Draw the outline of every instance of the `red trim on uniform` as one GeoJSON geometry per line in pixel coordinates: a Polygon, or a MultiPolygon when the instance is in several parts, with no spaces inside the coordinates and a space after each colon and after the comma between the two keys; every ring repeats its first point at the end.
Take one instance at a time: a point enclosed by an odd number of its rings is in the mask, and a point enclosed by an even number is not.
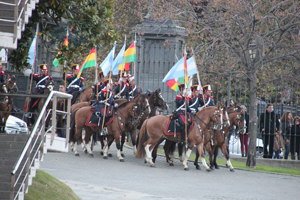
{"type": "Polygon", "coordinates": [[[73,76],[71,75],[67,75],[68,78],[71,78],[73,76]]]}
{"type": "Polygon", "coordinates": [[[50,76],[49,75],[50,80],[52,80],[54,79],[50,76]]]}
{"type": "Polygon", "coordinates": [[[83,83],[84,82],[84,78],[80,77],[80,79],[83,83]]]}
{"type": "Polygon", "coordinates": [[[182,99],[182,96],[181,95],[177,95],[176,98],[176,100],[181,99],[182,99]]]}
{"type": "Polygon", "coordinates": [[[34,74],[35,79],[36,78],[40,76],[38,74],[34,74]]]}
{"type": "Polygon", "coordinates": [[[4,77],[5,76],[5,72],[3,71],[1,71],[1,73],[4,77]]]}

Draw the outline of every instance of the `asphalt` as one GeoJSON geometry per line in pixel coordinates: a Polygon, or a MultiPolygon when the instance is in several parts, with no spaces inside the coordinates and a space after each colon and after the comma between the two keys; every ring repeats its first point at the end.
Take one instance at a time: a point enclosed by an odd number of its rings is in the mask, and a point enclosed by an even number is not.
{"type": "Polygon", "coordinates": [[[44,160],[41,164],[41,170],[45,171],[65,183],[83,200],[142,200],[158,199],[161,200],[173,200],[186,199],[193,200],[198,199],[229,200],[240,200],[249,199],[266,200],[299,199],[300,193],[300,176],[295,176],[256,172],[236,169],[235,172],[230,172],[228,168],[223,168],[209,172],[194,169],[193,163],[189,163],[190,171],[185,171],[179,160],[175,160],[175,166],[172,167],[167,164],[164,157],[158,157],[156,164],[154,168],[144,163],[143,159],[139,159],[135,158],[130,148],[125,148],[125,162],[119,162],[116,156],[114,145],[110,151],[114,156],[105,160],[100,155],[100,147],[98,144],[94,150],[94,157],[90,157],[81,151],[79,157],[74,156],[73,152],[65,153],[59,153],[49,152],[45,155],[44,160]]]}

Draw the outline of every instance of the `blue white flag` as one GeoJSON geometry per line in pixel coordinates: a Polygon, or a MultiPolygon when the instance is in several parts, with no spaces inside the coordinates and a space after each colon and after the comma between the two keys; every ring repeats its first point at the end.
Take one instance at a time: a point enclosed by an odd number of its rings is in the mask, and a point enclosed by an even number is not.
{"type": "MultiPolygon", "coordinates": [[[[165,77],[162,82],[167,82],[169,80],[184,77],[184,57],[182,57],[170,70],[165,77]]],[[[197,68],[194,56],[193,56],[187,60],[187,65],[188,75],[191,76],[195,74],[197,74],[197,68]]]]}
{"type": "Polygon", "coordinates": [[[29,62],[32,67],[33,63],[33,62],[35,58],[34,57],[35,50],[36,46],[36,34],[35,36],[30,47],[29,52],[29,62]]]}
{"type": "Polygon", "coordinates": [[[111,69],[111,67],[113,63],[115,50],[116,46],[116,41],[114,45],[114,46],[108,55],[105,59],[100,65],[101,69],[102,69],[103,73],[104,76],[108,76],[107,75],[111,69]]]}
{"type": "Polygon", "coordinates": [[[118,75],[119,69],[119,65],[123,63],[125,49],[126,47],[126,45],[125,42],[122,48],[113,62],[112,67],[112,74],[114,75],[118,75]]]}

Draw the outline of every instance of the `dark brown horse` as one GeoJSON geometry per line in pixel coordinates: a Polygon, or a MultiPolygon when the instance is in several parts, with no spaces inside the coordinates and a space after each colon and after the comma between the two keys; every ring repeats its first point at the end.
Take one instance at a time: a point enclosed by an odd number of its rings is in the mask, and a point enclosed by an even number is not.
{"type": "MultiPolygon", "coordinates": [[[[115,112],[115,116],[112,121],[107,127],[109,140],[114,139],[116,143],[117,149],[117,154],[120,161],[125,161],[121,155],[120,150],[120,137],[125,128],[125,125],[127,121],[131,120],[133,124],[137,123],[136,119],[140,113],[141,107],[146,108],[148,103],[148,102],[144,94],[141,98],[132,100],[134,101],[124,103],[119,106],[115,112]]],[[[71,123],[71,131],[70,135],[72,136],[74,133],[72,133],[75,129],[75,138],[73,136],[74,147],[74,151],[75,155],[80,155],[77,151],[77,141],[82,142],[82,129],[84,128],[86,133],[85,134],[85,147],[89,155],[94,156],[91,150],[89,144],[91,135],[95,132],[99,133],[101,131],[101,127],[97,126],[93,127],[84,125],[91,111],[91,107],[82,107],[76,111],[72,114],[75,118],[74,117],[75,123],[71,123]],[[74,127],[76,123],[76,128],[74,127]]],[[[104,151],[104,156],[107,152],[108,148],[107,145],[104,151]]]]}
{"type": "MultiPolygon", "coordinates": [[[[215,131],[211,130],[205,132],[205,138],[209,139],[205,141],[206,143],[206,150],[209,151],[210,168],[213,169],[214,167],[219,170],[219,167],[216,162],[216,160],[218,153],[218,148],[220,148],[222,152],[226,159],[226,163],[230,170],[230,171],[234,171],[234,169],[230,161],[230,158],[227,149],[227,145],[228,135],[229,131],[232,127],[234,124],[237,128],[237,132],[243,132],[245,127],[245,120],[244,115],[240,107],[231,107],[227,109],[229,121],[230,126],[224,128],[222,131],[216,130],[215,131]],[[212,151],[210,153],[210,146],[212,151]]],[[[199,169],[200,169],[198,162],[199,154],[196,153],[196,156],[194,164],[198,170],[199,169]]]]}
{"type": "MultiPolygon", "coordinates": [[[[148,119],[144,122],[140,131],[139,136],[137,147],[136,157],[141,158],[146,156],[146,160],[151,166],[155,166],[152,160],[152,150],[156,151],[157,146],[165,139],[170,140],[176,142],[177,138],[173,136],[167,136],[164,132],[166,127],[169,120],[169,116],[158,115],[148,119]]],[[[202,132],[206,130],[208,124],[212,123],[216,126],[222,124],[222,119],[223,115],[221,107],[207,107],[198,112],[196,115],[197,116],[194,120],[195,125],[191,129],[187,137],[189,146],[184,159],[182,163],[185,170],[189,170],[188,169],[187,161],[193,149],[194,145],[196,145],[198,151],[201,156],[202,163],[206,170],[210,172],[210,168],[207,166],[204,155],[203,146],[204,141],[203,140],[202,132]]]]}
{"type": "MultiPolygon", "coordinates": [[[[10,96],[3,96],[3,100],[0,103],[0,131],[3,127],[3,131],[4,133],[5,126],[7,119],[11,113],[11,111],[13,108],[13,104],[12,97],[10,96]]],[[[5,83],[1,85],[1,89],[3,93],[15,93],[18,91],[17,82],[15,75],[10,76],[8,73],[5,83]]]]}

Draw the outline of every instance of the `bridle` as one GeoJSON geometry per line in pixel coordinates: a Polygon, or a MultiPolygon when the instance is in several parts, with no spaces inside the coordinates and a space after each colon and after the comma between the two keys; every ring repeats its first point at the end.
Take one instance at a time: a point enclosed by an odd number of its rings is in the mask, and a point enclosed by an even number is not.
{"type": "Polygon", "coordinates": [[[165,107],[167,107],[166,109],[168,109],[168,104],[165,103],[164,99],[161,93],[159,91],[159,94],[156,90],[154,93],[153,99],[154,97],[154,102],[153,102],[156,107],[159,108],[160,111],[165,109],[165,107]],[[164,105],[166,104],[166,106],[164,105]]]}

